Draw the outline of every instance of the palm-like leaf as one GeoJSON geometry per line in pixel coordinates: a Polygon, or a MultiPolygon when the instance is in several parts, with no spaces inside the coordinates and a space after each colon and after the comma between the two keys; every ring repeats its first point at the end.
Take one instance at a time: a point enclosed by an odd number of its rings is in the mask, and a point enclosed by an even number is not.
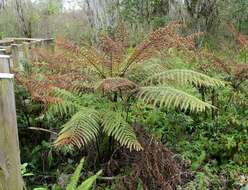
{"type": "Polygon", "coordinates": [[[145,83],[165,84],[178,84],[183,85],[189,83],[194,84],[198,86],[214,87],[219,86],[223,86],[224,84],[222,81],[215,79],[201,73],[190,70],[180,69],[171,69],[173,70],[169,70],[162,72],[161,72],[150,77],[145,81],[145,83]]]}
{"type": "Polygon", "coordinates": [[[99,132],[100,124],[99,126],[100,121],[100,117],[99,113],[95,110],[93,109],[85,108],[76,113],[66,124],[64,124],[63,128],[59,135],[59,136],[55,142],[55,145],[73,144],[79,148],[88,144],[95,140],[99,132]]]}
{"type": "Polygon", "coordinates": [[[153,87],[144,87],[140,88],[140,90],[138,94],[138,98],[149,104],[153,104],[155,106],[170,108],[179,108],[183,110],[187,110],[188,109],[191,111],[203,111],[207,108],[213,108],[213,106],[207,103],[202,101],[196,97],[189,94],[185,92],[171,87],[165,86],[157,86],[153,87]]]}
{"type": "Polygon", "coordinates": [[[135,134],[133,130],[125,120],[122,116],[122,114],[118,112],[115,112],[111,111],[107,113],[106,113],[103,118],[103,131],[107,133],[109,137],[110,136],[113,136],[115,140],[117,140],[121,145],[126,147],[130,149],[130,150],[135,149],[133,150],[139,151],[143,149],[139,142],[138,141],[135,134]]]}

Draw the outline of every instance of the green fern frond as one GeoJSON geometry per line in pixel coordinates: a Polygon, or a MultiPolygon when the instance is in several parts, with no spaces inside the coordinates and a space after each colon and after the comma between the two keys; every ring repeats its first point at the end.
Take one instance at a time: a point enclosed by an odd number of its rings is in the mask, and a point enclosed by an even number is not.
{"type": "Polygon", "coordinates": [[[222,81],[212,78],[204,74],[190,70],[180,69],[175,69],[171,70],[168,70],[154,75],[148,78],[145,82],[145,83],[160,84],[178,84],[182,85],[191,83],[192,84],[199,86],[214,87],[223,86],[224,84],[222,81]]]}
{"type": "Polygon", "coordinates": [[[102,174],[102,173],[101,169],[100,171],[96,173],[96,175],[90,177],[84,181],[82,183],[77,189],[78,190],[90,190],[93,185],[98,177],[102,174]]]}
{"type": "Polygon", "coordinates": [[[149,104],[153,104],[155,106],[170,108],[179,108],[182,110],[199,111],[203,111],[207,108],[213,108],[213,106],[207,103],[202,101],[196,97],[189,94],[185,92],[171,87],[163,86],[158,86],[154,87],[144,87],[140,88],[140,90],[138,94],[138,98],[149,104]]]}
{"type": "Polygon", "coordinates": [[[131,150],[135,149],[133,150],[139,151],[143,149],[139,142],[138,141],[136,136],[133,130],[125,120],[122,116],[121,113],[111,111],[104,114],[103,119],[103,131],[107,133],[109,137],[110,136],[113,136],[115,140],[117,140],[121,145],[126,147],[130,149],[131,150]]]}
{"type": "Polygon", "coordinates": [[[85,108],[76,113],[66,124],[64,124],[63,128],[59,135],[59,136],[55,142],[56,147],[57,146],[61,146],[67,144],[72,144],[78,147],[79,148],[86,145],[91,142],[95,140],[99,132],[100,124],[99,126],[100,121],[100,117],[98,112],[97,111],[93,109],[85,108]]]}
{"type": "Polygon", "coordinates": [[[78,109],[75,103],[74,103],[70,101],[64,101],[62,100],[58,102],[49,106],[47,111],[46,113],[46,117],[48,118],[55,117],[59,115],[62,116],[69,115],[73,115],[78,109]]]}
{"type": "Polygon", "coordinates": [[[70,180],[69,184],[67,185],[66,190],[74,190],[78,187],[77,186],[81,172],[83,167],[84,162],[84,158],[83,160],[82,158],[74,173],[70,180]]]}
{"type": "Polygon", "coordinates": [[[57,88],[54,88],[53,93],[55,97],[60,98],[64,100],[72,101],[76,99],[77,97],[72,93],[66,90],[57,88]]]}
{"type": "Polygon", "coordinates": [[[154,75],[158,73],[160,73],[167,70],[167,66],[161,62],[161,59],[156,59],[154,58],[147,61],[140,63],[135,64],[130,71],[127,72],[127,77],[131,80],[139,83],[148,78],[152,75],[154,75]]]}
{"type": "Polygon", "coordinates": [[[73,115],[79,108],[76,103],[73,102],[79,98],[72,93],[68,91],[63,89],[55,88],[53,91],[54,96],[58,99],[56,102],[56,103],[49,105],[46,115],[48,118],[53,117],[60,115],[60,116],[69,115],[73,115]]]}

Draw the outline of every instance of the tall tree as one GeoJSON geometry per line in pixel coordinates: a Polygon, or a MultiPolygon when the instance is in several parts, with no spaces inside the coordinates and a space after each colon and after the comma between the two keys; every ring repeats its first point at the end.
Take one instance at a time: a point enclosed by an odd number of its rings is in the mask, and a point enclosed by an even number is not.
{"type": "Polygon", "coordinates": [[[31,38],[32,36],[32,23],[27,12],[28,6],[31,2],[20,0],[15,0],[15,8],[19,21],[21,29],[25,37],[31,38]]]}

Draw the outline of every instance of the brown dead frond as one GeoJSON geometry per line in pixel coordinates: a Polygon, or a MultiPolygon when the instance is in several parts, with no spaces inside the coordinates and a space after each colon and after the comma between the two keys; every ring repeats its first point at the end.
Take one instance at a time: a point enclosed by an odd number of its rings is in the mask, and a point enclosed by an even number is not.
{"type": "Polygon", "coordinates": [[[248,81],[248,64],[240,64],[236,65],[236,66],[233,71],[234,75],[237,80],[242,80],[247,79],[248,81]]]}
{"type": "Polygon", "coordinates": [[[182,25],[176,22],[174,22],[164,27],[159,29],[149,34],[148,38],[140,44],[136,46],[133,52],[129,58],[123,70],[124,74],[132,64],[135,63],[150,59],[152,56],[156,55],[156,52],[166,49],[172,48],[189,49],[195,49],[194,36],[199,36],[197,35],[192,35],[184,37],[180,36],[177,32],[177,28],[178,30],[182,25]]]}
{"type": "Polygon", "coordinates": [[[246,36],[242,34],[237,30],[233,24],[229,23],[226,24],[226,25],[228,29],[233,35],[236,39],[242,48],[244,48],[248,50],[248,40],[247,36],[246,36]]]}
{"type": "Polygon", "coordinates": [[[100,82],[100,85],[96,88],[102,91],[104,93],[114,92],[118,92],[123,91],[123,92],[133,90],[137,88],[136,84],[129,80],[124,78],[107,78],[100,82]]]}
{"type": "MultiPolygon", "coordinates": [[[[53,88],[59,88],[71,91],[76,89],[81,90],[93,90],[96,84],[100,82],[99,88],[104,92],[115,92],[133,90],[138,87],[135,84],[124,77],[128,70],[135,68],[133,66],[140,64],[154,56],[163,49],[176,48],[185,50],[194,49],[194,39],[198,34],[194,34],[186,37],[181,36],[177,33],[177,29],[181,27],[181,24],[175,22],[166,26],[151,33],[141,44],[137,45],[130,54],[127,50],[127,43],[128,45],[127,32],[122,24],[117,27],[117,32],[113,39],[109,37],[103,37],[99,49],[93,46],[89,46],[85,44],[81,47],[74,43],[69,42],[61,38],[56,38],[56,50],[52,53],[42,49],[35,49],[38,59],[32,63],[32,74],[28,77],[19,75],[21,81],[29,90],[34,98],[42,101],[46,103],[49,102],[45,96],[50,96],[52,100],[51,92],[53,88]],[[38,79],[36,72],[43,74],[42,80],[38,79]]],[[[148,74],[152,74],[152,69],[147,70],[148,74]]]]}
{"type": "Polygon", "coordinates": [[[118,73],[120,68],[121,63],[124,61],[124,48],[122,45],[122,43],[113,41],[110,37],[105,36],[105,37],[102,38],[101,43],[101,48],[103,51],[107,56],[110,64],[108,64],[109,69],[112,73],[113,76],[113,73],[118,73]]]}
{"type": "Polygon", "coordinates": [[[101,53],[95,48],[91,46],[87,46],[79,47],[78,46],[64,40],[60,39],[59,38],[56,42],[56,43],[58,46],[58,47],[68,50],[76,56],[78,60],[91,66],[92,66],[99,75],[104,78],[106,77],[104,73],[104,67],[107,61],[105,59],[103,54],[101,53]]]}
{"type": "Polygon", "coordinates": [[[114,41],[120,44],[123,44],[121,45],[125,48],[128,48],[129,42],[129,37],[127,29],[124,24],[123,22],[120,22],[117,27],[116,30],[115,34],[114,35],[114,41]]]}
{"type": "MultiPolygon", "coordinates": [[[[131,167],[131,174],[128,176],[119,180],[115,188],[115,189],[119,190],[128,189],[132,190],[136,190],[140,179],[145,190],[153,189],[168,190],[172,190],[176,188],[176,186],[180,184],[185,176],[183,174],[183,168],[178,164],[174,158],[172,153],[165,148],[164,145],[151,136],[147,134],[144,129],[136,124],[135,130],[138,138],[144,150],[140,152],[132,152],[123,150],[120,154],[121,160],[111,160],[110,162],[115,164],[115,169],[117,165],[125,164],[131,167]]],[[[111,165],[109,165],[108,169],[111,169],[111,165]]],[[[108,170],[108,172],[112,172],[108,170]]]]}
{"type": "Polygon", "coordinates": [[[212,70],[223,72],[227,74],[231,74],[232,70],[231,72],[230,64],[229,64],[225,61],[218,57],[212,53],[202,50],[204,51],[199,51],[197,55],[199,57],[202,59],[207,59],[205,60],[209,61],[204,64],[200,64],[199,67],[200,70],[206,73],[212,70]]]}
{"type": "Polygon", "coordinates": [[[64,74],[57,73],[48,74],[43,74],[42,78],[40,75],[34,73],[29,75],[28,77],[23,75],[17,74],[16,73],[16,77],[17,83],[23,85],[27,90],[30,94],[33,100],[40,101],[44,103],[46,105],[50,104],[55,103],[59,100],[55,97],[53,93],[55,88],[65,89],[66,90],[79,92],[78,91],[86,90],[84,89],[90,90],[89,86],[84,86],[85,82],[88,81],[88,78],[79,73],[73,72],[70,73],[64,74]]]}

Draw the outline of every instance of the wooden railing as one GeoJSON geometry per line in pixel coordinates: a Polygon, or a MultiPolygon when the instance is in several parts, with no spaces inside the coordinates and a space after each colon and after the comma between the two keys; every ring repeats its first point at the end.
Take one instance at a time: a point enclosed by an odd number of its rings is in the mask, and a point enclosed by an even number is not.
{"type": "Polygon", "coordinates": [[[21,174],[20,167],[21,166],[20,159],[20,154],[18,134],[16,116],[16,112],[14,90],[14,76],[15,75],[11,74],[13,68],[17,67],[21,70],[23,61],[31,61],[35,56],[33,50],[31,49],[39,47],[48,48],[52,48],[53,39],[39,39],[17,38],[8,38],[0,41],[0,190],[23,190],[24,186],[21,174]]]}
{"type": "Polygon", "coordinates": [[[55,39],[42,39],[34,38],[36,39],[30,38],[6,38],[2,40],[0,40],[0,55],[10,55],[10,64],[11,68],[13,67],[17,68],[22,69],[23,65],[23,62],[27,61],[27,62],[31,61],[36,58],[35,52],[32,50],[35,48],[44,48],[48,49],[53,50],[54,46],[53,44],[54,40],[55,39]]]}

